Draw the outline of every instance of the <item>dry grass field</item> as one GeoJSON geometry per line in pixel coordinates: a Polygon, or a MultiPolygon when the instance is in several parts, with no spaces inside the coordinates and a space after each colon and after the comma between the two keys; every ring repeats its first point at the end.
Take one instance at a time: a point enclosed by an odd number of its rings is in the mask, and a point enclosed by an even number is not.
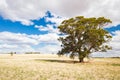
{"type": "MultiPolygon", "coordinates": [[[[68,57],[59,57],[56,55],[34,54],[16,54],[12,56],[9,55],[11,54],[0,54],[0,80],[120,80],[120,58],[91,58],[89,62],[81,63],[75,63],[68,57]]],[[[77,59],[73,60],[76,61],[77,59]]]]}

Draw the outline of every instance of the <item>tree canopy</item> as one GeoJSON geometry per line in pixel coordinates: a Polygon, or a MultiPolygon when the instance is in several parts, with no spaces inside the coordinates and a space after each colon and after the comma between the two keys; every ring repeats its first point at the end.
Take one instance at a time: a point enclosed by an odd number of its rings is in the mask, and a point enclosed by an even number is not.
{"type": "Polygon", "coordinates": [[[109,19],[107,19],[103,17],[96,18],[94,17],[90,18],[86,18],[82,16],[78,16],[78,17],[67,19],[69,20],[65,20],[60,24],[62,25],[58,26],[59,31],[64,35],[64,37],[60,37],[58,40],[62,42],[62,46],[61,44],[62,49],[58,52],[58,55],[62,55],[70,53],[70,57],[73,58],[74,58],[75,55],[78,55],[79,61],[82,62],[83,62],[84,58],[88,56],[89,56],[90,53],[98,51],[106,51],[112,48],[106,44],[106,43],[110,41],[112,37],[108,31],[104,30],[104,28],[103,27],[108,25],[108,24],[113,22],[109,19]]]}

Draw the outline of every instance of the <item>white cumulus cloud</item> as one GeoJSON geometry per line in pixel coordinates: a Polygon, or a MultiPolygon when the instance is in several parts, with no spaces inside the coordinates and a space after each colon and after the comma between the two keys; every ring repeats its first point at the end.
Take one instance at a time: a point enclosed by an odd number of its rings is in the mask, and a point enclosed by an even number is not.
{"type": "Polygon", "coordinates": [[[5,32],[0,32],[0,43],[4,43],[13,44],[24,44],[33,45],[37,45],[38,43],[38,41],[29,37],[27,36],[29,35],[19,33],[5,32]]]}
{"type": "Polygon", "coordinates": [[[113,48],[114,51],[119,51],[120,53],[120,30],[113,32],[114,36],[113,35],[112,42],[110,44],[113,48]]]}
{"type": "Polygon", "coordinates": [[[49,24],[46,26],[39,25],[41,26],[35,25],[35,28],[38,28],[40,32],[41,31],[46,31],[50,33],[59,33],[59,30],[57,28],[53,28],[56,26],[53,24],[49,24]]]}
{"type": "Polygon", "coordinates": [[[38,49],[39,52],[40,50],[40,52],[45,54],[54,53],[56,54],[61,48],[59,45],[52,45],[48,44],[50,45],[44,46],[43,47],[38,49]]]}
{"type": "Polygon", "coordinates": [[[49,50],[49,52],[53,52],[53,53],[55,52],[56,53],[58,49],[55,48],[57,48],[61,49],[59,48],[60,46],[60,41],[59,43],[57,39],[60,36],[55,33],[50,33],[42,35],[29,35],[20,33],[4,32],[0,32],[0,52],[12,52],[10,51],[22,52],[37,51],[43,52],[45,49],[45,51],[49,50]],[[36,48],[33,47],[35,46],[36,48]],[[52,46],[53,44],[53,48],[52,46]]]}
{"type": "MultiPolygon", "coordinates": [[[[72,17],[82,15],[88,17],[96,17],[103,16],[107,18],[109,18],[113,21],[113,25],[116,25],[120,23],[120,14],[119,16],[120,10],[120,4],[119,6],[120,0],[88,0],[74,0],[76,1],[70,0],[38,0],[0,0],[0,14],[4,19],[8,19],[14,21],[19,21],[23,24],[26,25],[30,25],[35,24],[30,20],[35,20],[40,18],[44,16],[45,16],[45,12],[49,11],[60,16],[64,18],[65,17],[69,18],[72,17]]],[[[51,19],[51,21],[58,21],[57,23],[59,23],[59,22],[58,18],[55,19],[57,20],[51,19]]],[[[49,20],[48,18],[47,20],[49,20]]]]}

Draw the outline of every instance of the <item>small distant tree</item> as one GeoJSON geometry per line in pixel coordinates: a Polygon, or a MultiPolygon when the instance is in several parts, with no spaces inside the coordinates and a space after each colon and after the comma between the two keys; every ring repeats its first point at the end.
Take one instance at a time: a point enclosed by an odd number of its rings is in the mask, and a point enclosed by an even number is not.
{"type": "Polygon", "coordinates": [[[12,57],[14,53],[13,52],[9,53],[11,54],[12,57]]]}
{"type": "Polygon", "coordinates": [[[78,16],[78,17],[67,19],[69,20],[64,20],[58,28],[61,33],[64,37],[60,37],[58,40],[62,42],[62,46],[61,44],[62,49],[58,52],[58,55],[62,55],[70,53],[70,57],[73,58],[77,55],[79,59],[79,62],[83,62],[85,57],[88,57],[92,52],[101,51],[106,51],[113,48],[109,47],[106,43],[110,41],[112,37],[108,31],[104,30],[104,28],[103,27],[113,22],[109,19],[107,19],[103,17],[95,18],[94,17],[90,18],[85,18],[82,16],[78,16]]]}

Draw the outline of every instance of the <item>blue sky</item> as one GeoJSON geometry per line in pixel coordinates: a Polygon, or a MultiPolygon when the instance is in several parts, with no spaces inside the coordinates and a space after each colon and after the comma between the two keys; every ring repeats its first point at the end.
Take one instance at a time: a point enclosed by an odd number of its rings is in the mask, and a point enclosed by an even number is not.
{"type": "Polygon", "coordinates": [[[39,25],[46,27],[47,24],[55,24],[51,22],[46,22],[45,19],[47,17],[51,18],[52,16],[50,12],[48,11],[46,12],[44,17],[40,18],[37,20],[33,20],[31,21],[35,24],[31,25],[24,25],[17,21],[14,22],[8,19],[4,19],[1,15],[0,18],[0,30],[1,32],[4,31],[12,32],[17,33],[21,33],[30,34],[28,35],[33,34],[39,34],[37,35],[41,34],[45,34],[48,32],[46,31],[40,31],[36,28],[33,26],[37,25],[41,26],[39,25]]]}
{"type": "Polygon", "coordinates": [[[42,53],[57,53],[57,51],[61,49],[60,44],[61,44],[57,39],[59,36],[59,32],[57,28],[58,24],[59,26],[61,22],[66,19],[77,16],[94,17],[98,17],[103,16],[112,20],[112,24],[108,25],[110,26],[105,26],[105,29],[109,31],[113,36],[113,38],[111,42],[108,44],[111,45],[113,48],[113,50],[106,52],[110,54],[119,56],[120,54],[120,42],[119,44],[120,38],[120,14],[119,16],[120,10],[120,4],[119,6],[120,1],[118,0],[95,0],[91,2],[87,0],[77,0],[73,2],[72,0],[59,0],[61,1],[52,0],[51,2],[48,0],[41,0],[37,1],[33,0],[7,0],[0,0],[0,52],[9,52],[14,51],[18,52],[35,51],[39,51],[42,53]]]}

